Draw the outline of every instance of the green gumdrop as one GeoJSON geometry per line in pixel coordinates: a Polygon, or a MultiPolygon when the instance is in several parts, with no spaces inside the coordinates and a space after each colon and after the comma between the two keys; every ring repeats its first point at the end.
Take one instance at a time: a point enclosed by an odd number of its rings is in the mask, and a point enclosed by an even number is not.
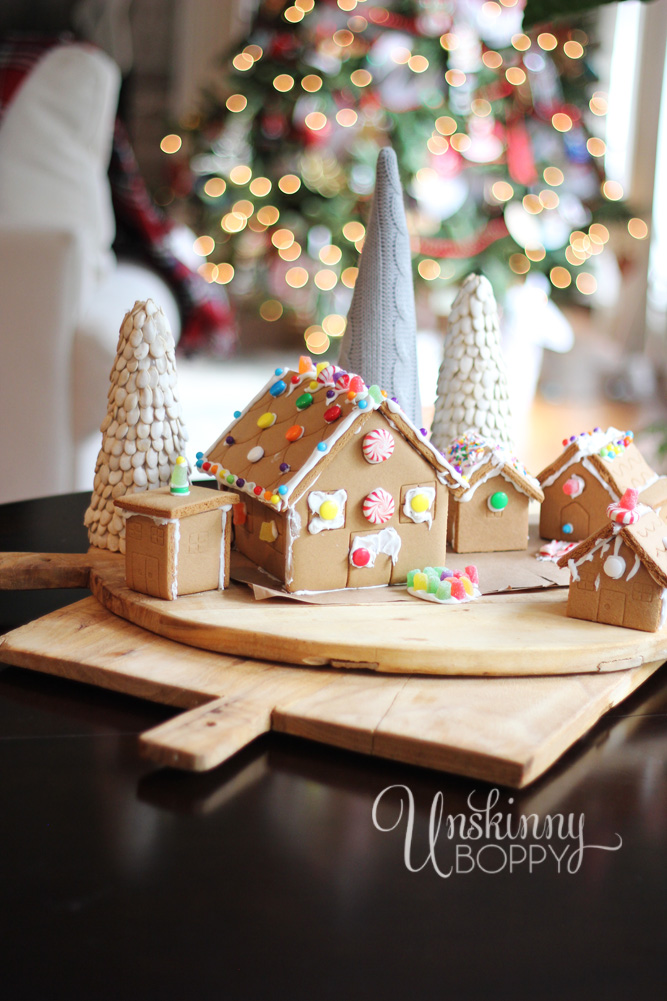
{"type": "Polygon", "coordinates": [[[414,582],[414,577],[418,570],[410,570],[407,574],[407,586],[412,589],[414,582]]]}
{"type": "Polygon", "coordinates": [[[373,385],[368,388],[368,393],[371,398],[378,404],[382,402],[383,398],[382,393],[378,385],[373,385]]]}
{"type": "Polygon", "coordinates": [[[427,593],[436,594],[440,583],[439,578],[434,574],[429,574],[427,580],[427,593]]]}
{"type": "Polygon", "coordinates": [[[448,579],[444,581],[440,582],[436,592],[436,597],[440,600],[448,600],[451,596],[451,585],[448,579]]]}

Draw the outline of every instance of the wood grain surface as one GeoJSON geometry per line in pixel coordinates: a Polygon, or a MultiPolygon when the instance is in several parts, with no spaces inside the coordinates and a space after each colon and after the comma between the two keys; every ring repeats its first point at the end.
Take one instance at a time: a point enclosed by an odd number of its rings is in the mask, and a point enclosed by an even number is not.
{"type": "Polygon", "coordinates": [[[164,637],[199,648],[239,656],[307,666],[320,666],[433,675],[510,676],[611,672],[640,666],[647,661],[667,658],[667,629],[651,633],[569,618],[565,615],[567,592],[563,589],[490,596],[462,605],[439,605],[410,597],[406,591],[404,602],[366,605],[306,605],[279,598],[256,602],[247,587],[233,583],[225,592],[212,591],[167,601],[136,593],[125,586],[122,560],[99,561],[91,571],[91,589],[101,604],[116,615],[164,637]]]}
{"type": "MultiPolygon", "coordinates": [[[[227,759],[255,737],[272,729],[364,753],[516,787],[524,786],[539,776],[610,708],[622,700],[655,671],[662,661],[654,660],[632,670],[560,677],[426,677],[329,668],[290,667],[191,648],[155,635],[112,614],[90,597],[17,629],[0,638],[0,662],[93,684],[187,710],[141,737],[142,753],[159,764],[204,771],[227,759]]],[[[313,609],[296,608],[309,615],[313,609]]]]}

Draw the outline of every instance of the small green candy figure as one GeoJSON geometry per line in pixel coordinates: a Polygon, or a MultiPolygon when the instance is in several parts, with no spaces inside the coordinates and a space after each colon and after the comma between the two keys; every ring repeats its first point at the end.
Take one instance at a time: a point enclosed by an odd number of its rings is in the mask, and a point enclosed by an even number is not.
{"type": "Polygon", "coordinates": [[[172,471],[170,481],[170,493],[178,495],[188,495],[190,492],[187,463],[183,456],[178,456],[176,463],[172,471]]]}

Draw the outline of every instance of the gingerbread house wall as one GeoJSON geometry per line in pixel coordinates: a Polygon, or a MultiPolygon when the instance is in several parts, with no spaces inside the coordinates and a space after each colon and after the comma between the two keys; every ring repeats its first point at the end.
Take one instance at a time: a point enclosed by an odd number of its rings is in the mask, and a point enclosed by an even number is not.
{"type": "Polygon", "coordinates": [[[335,455],[319,464],[319,476],[308,485],[294,507],[301,527],[292,547],[286,584],[289,590],[322,590],[406,582],[408,570],[431,565],[445,565],[448,491],[437,479],[435,468],[375,411],[335,455]],[[401,546],[395,566],[388,555],[379,553],[373,567],[358,568],[351,565],[349,556],[352,539],[359,534],[375,534],[385,528],[393,528],[401,537],[401,546]],[[347,494],[344,526],[337,529],[326,529],[314,534],[307,529],[311,515],[308,505],[310,491],[332,492],[344,488],[347,494]],[[430,530],[427,522],[415,523],[402,511],[406,490],[418,486],[430,486],[436,489],[430,530]],[[362,442],[365,434],[379,427],[390,429],[396,446],[391,457],[383,462],[372,464],[363,459],[362,442]],[[391,493],[395,503],[394,515],[384,524],[373,525],[363,515],[362,507],[365,497],[379,486],[391,493]]]}
{"type": "Polygon", "coordinates": [[[235,506],[233,517],[235,547],[257,565],[265,569],[280,581],[285,581],[286,554],[288,550],[288,521],[286,512],[277,512],[255,498],[244,495],[239,504],[235,506]],[[276,536],[274,541],[269,541],[269,537],[275,531],[276,536]]]}
{"type": "Polygon", "coordinates": [[[625,561],[627,569],[622,578],[614,580],[604,572],[604,563],[610,551],[595,553],[591,560],[583,560],[576,569],[580,580],[572,579],[569,588],[567,610],[568,616],[609,624],[650,631],[657,630],[660,621],[663,591],[642,564],[631,579],[627,578],[635,564],[635,553],[623,542],[618,553],[625,561]]]}
{"type": "Polygon", "coordinates": [[[542,538],[576,542],[581,541],[601,528],[607,521],[606,509],[612,500],[611,494],[581,461],[566,467],[549,487],[542,485],[544,496],[540,514],[540,534],[542,538]],[[563,485],[576,474],[584,481],[584,489],[578,497],[572,498],[563,492],[563,485]],[[563,531],[564,524],[570,524],[574,527],[571,533],[563,531]]]}
{"type": "Polygon", "coordinates": [[[218,588],[220,581],[220,557],[225,561],[224,587],[228,582],[230,533],[227,529],[228,512],[218,509],[201,512],[183,519],[162,521],[142,515],[129,515],[126,524],[126,578],[129,588],[165,599],[173,599],[175,590],[179,596],[218,588]],[[224,549],[221,547],[225,528],[224,549]]]}
{"type": "Polygon", "coordinates": [[[479,485],[469,500],[460,502],[450,497],[448,540],[453,550],[460,553],[508,551],[526,549],[528,540],[528,515],[529,499],[499,473],[479,485]],[[489,499],[495,492],[502,492],[508,495],[508,505],[504,510],[497,512],[490,510],[488,504],[489,499]]]}

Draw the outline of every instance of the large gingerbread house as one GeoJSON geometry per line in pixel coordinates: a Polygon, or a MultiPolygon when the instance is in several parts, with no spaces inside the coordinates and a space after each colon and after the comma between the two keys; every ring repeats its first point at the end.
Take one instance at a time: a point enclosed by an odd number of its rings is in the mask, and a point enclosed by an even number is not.
{"type": "Polygon", "coordinates": [[[605,524],[607,507],[612,502],[617,502],[627,489],[637,489],[641,503],[653,508],[663,519],[667,521],[667,477],[659,476],[645,461],[634,442],[632,431],[624,432],[611,427],[604,431],[599,428],[563,440],[564,450],[558,458],[537,476],[545,497],[541,508],[540,533],[543,538],[573,542],[585,539],[605,524]]]}
{"type": "Polygon", "coordinates": [[[573,617],[649,631],[655,631],[664,625],[667,613],[667,553],[664,522],[652,509],[636,500],[637,492],[628,489],[618,503],[609,506],[607,522],[601,528],[561,558],[559,565],[570,569],[571,579],[568,597],[567,614],[573,617]]]}
{"type": "Polygon", "coordinates": [[[541,502],[544,496],[538,482],[509,450],[501,444],[491,442],[474,431],[469,431],[452,442],[443,454],[447,461],[461,477],[462,482],[451,486],[448,519],[448,541],[456,553],[526,550],[528,539],[529,503],[531,499],[541,502]]]}
{"type": "Polygon", "coordinates": [[[206,452],[197,456],[197,467],[216,477],[220,485],[243,495],[233,514],[236,548],[283,583],[287,591],[322,590],[404,583],[410,570],[418,566],[444,564],[449,484],[462,481],[446,460],[427,442],[424,431],[415,427],[399,406],[376,386],[366,387],[361,378],[324,363],[317,365],[305,357],[300,360],[298,373],[278,368],[267,385],[206,452]]]}

